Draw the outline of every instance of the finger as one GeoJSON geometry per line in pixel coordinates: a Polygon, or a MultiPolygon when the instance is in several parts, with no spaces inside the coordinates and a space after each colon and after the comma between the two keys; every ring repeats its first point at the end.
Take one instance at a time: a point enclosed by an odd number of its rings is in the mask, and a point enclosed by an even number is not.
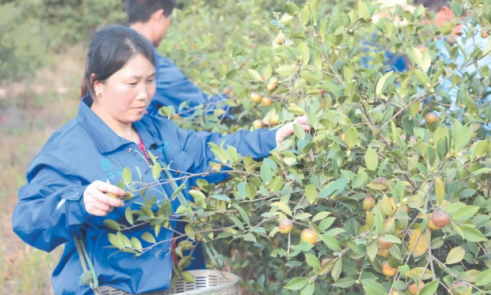
{"type": "Polygon", "coordinates": [[[124,206],[124,202],[118,199],[116,199],[105,194],[97,191],[93,193],[95,199],[100,202],[107,205],[114,207],[122,207],[124,206]]]}
{"type": "Polygon", "coordinates": [[[94,183],[99,191],[109,193],[116,194],[114,195],[120,196],[124,195],[124,190],[118,187],[108,183],[100,181],[96,181],[98,182],[94,182],[94,183]]]}
{"type": "Polygon", "coordinates": [[[94,201],[96,202],[92,203],[92,206],[96,209],[106,212],[110,212],[110,209],[114,207],[112,207],[106,204],[100,202],[94,201]]]}
{"type": "Polygon", "coordinates": [[[294,121],[294,123],[301,124],[308,124],[308,120],[307,116],[300,116],[302,117],[297,117],[294,121]]]}
{"type": "Polygon", "coordinates": [[[107,214],[107,212],[100,210],[96,208],[93,208],[89,211],[88,211],[91,215],[98,216],[106,216],[107,214]]]}

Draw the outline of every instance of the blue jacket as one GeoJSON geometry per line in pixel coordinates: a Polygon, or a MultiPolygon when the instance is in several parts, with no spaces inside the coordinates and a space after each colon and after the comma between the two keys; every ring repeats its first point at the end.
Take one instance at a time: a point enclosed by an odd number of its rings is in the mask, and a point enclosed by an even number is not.
{"type": "MultiPolygon", "coordinates": [[[[19,200],[13,215],[13,228],[16,234],[29,245],[48,252],[61,245],[65,245],[63,255],[53,274],[53,283],[55,294],[92,294],[90,288],[78,283],[83,272],[74,241],[74,236],[82,237],[80,231],[85,231],[85,244],[101,286],[106,285],[134,294],[167,289],[171,278],[171,258],[165,250],[170,248],[170,241],[135,259],[132,254],[120,253],[109,257],[116,250],[105,247],[110,245],[107,234],[113,232],[102,223],[106,219],[112,219],[124,224],[126,207],[137,210],[145,195],[154,196],[160,201],[164,199],[162,192],[171,197],[173,191],[168,183],[148,190],[144,196],[126,202],[124,208],[116,208],[105,217],[90,216],[84,207],[83,194],[87,186],[95,180],[108,181],[115,185],[120,181],[123,169],[129,166],[135,181],[139,177],[135,166],[140,168],[143,183],[154,182],[152,172],[137,145],[118,136],[90,109],[91,98],[86,96],[81,103],[76,118],[54,133],[30,165],[27,172],[27,184],[21,187],[18,194],[19,200]],[[156,257],[157,251],[164,251],[156,257]]],[[[163,168],[170,162],[170,168],[179,171],[173,174],[175,179],[186,174],[178,172],[197,173],[210,170],[208,163],[215,158],[208,144],[212,142],[218,144],[222,142],[237,148],[238,153],[258,159],[268,156],[271,150],[275,148],[275,130],[260,129],[253,132],[245,130],[226,136],[215,133],[189,131],[178,128],[169,120],[146,114],[140,121],[134,123],[146,148],[156,156],[163,168]]],[[[149,226],[141,226],[124,233],[129,237],[141,237],[142,233],[151,230],[149,226]]],[[[204,268],[203,251],[194,251],[195,260],[190,268],[204,268]]],[[[173,232],[163,227],[156,241],[169,240],[173,232]]],[[[176,198],[172,206],[175,211],[179,205],[176,198]]],[[[191,199],[185,188],[183,192],[186,198],[191,199]]],[[[166,178],[163,172],[160,179],[163,183],[166,178]]],[[[188,190],[193,181],[187,181],[188,190]]],[[[176,229],[176,222],[171,222],[172,227],[176,229]]],[[[223,180],[210,178],[217,181],[223,180]]]]}
{"type": "Polygon", "coordinates": [[[184,117],[189,116],[193,114],[193,109],[201,105],[206,105],[206,113],[213,113],[217,108],[219,104],[225,112],[224,117],[234,118],[227,114],[231,108],[223,103],[217,103],[228,98],[225,94],[210,97],[197,86],[190,81],[186,77],[170,59],[160,56],[156,51],[156,68],[157,72],[156,81],[156,92],[148,109],[148,113],[154,115],[158,115],[160,108],[164,106],[171,106],[184,117]],[[179,112],[179,105],[184,102],[189,102],[188,106],[179,112]]]}

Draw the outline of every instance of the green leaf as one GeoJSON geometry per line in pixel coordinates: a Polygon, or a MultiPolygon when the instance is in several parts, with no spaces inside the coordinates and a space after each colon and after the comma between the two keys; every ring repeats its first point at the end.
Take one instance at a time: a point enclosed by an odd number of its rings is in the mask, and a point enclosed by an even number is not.
{"type": "Polygon", "coordinates": [[[301,289],[307,285],[308,283],[308,278],[302,277],[298,277],[293,279],[283,288],[295,291],[297,291],[301,289]]]}
{"type": "Polygon", "coordinates": [[[456,212],[452,217],[455,220],[460,220],[464,221],[469,219],[470,218],[471,218],[478,212],[480,208],[477,206],[471,206],[471,205],[463,208],[456,212]]]}
{"type": "Polygon", "coordinates": [[[129,207],[125,210],[125,214],[126,220],[127,220],[129,224],[133,225],[134,223],[132,212],[131,208],[129,207]]]}
{"type": "Polygon", "coordinates": [[[315,256],[309,253],[308,253],[305,255],[307,264],[313,268],[316,271],[320,270],[321,266],[321,264],[318,258],[315,256]]]}
{"type": "Polygon", "coordinates": [[[328,217],[320,222],[319,227],[322,231],[324,231],[328,229],[333,223],[335,220],[335,218],[333,217],[328,217]]]}
{"type": "Polygon", "coordinates": [[[147,232],[145,233],[143,233],[141,237],[143,240],[149,243],[154,244],[156,243],[156,241],[152,234],[151,234],[147,232]]]}
{"type": "Polygon", "coordinates": [[[358,134],[357,130],[353,127],[352,127],[348,129],[345,134],[345,140],[346,144],[350,147],[352,147],[358,143],[358,134]]]}
{"type": "Polygon", "coordinates": [[[332,269],[331,272],[332,277],[335,282],[338,280],[342,271],[343,266],[342,261],[342,257],[338,258],[334,264],[332,269]]]}
{"type": "Polygon", "coordinates": [[[384,231],[383,222],[383,218],[378,208],[375,208],[373,214],[374,212],[375,218],[375,225],[376,233],[378,234],[382,234],[384,231]]]}
{"type": "Polygon", "coordinates": [[[429,77],[428,77],[426,73],[421,70],[417,69],[415,71],[416,76],[421,83],[425,86],[430,83],[429,77]]]}
{"type": "Polygon", "coordinates": [[[295,73],[295,68],[291,65],[283,65],[275,69],[275,72],[282,76],[289,76],[295,73]]]}
{"type": "Polygon", "coordinates": [[[124,247],[120,242],[118,238],[115,234],[108,234],[108,237],[111,244],[115,247],[119,249],[123,249],[124,247]]]}
{"type": "Polygon", "coordinates": [[[132,175],[131,170],[127,167],[125,167],[123,171],[122,176],[123,180],[127,187],[131,182],[132,180],[132,175]]]}
{"type": "Polygon", "coordinates": [[[305,131],[301,126],[297,124],[293,124],[294,133],[297,138],[302,140],[305,139],[305,131]]]}
{"type": "Polygon", "coordinates": [[[227,196],[223,194],[212,194],[211,197],[215,199],[227,202],[231,201],[229,200],[231,199],[227,196]]]}
{"type": "Polygon", "coordinates": [[[290,216],[292,216],[292,212],[290,208],[289,208],[287,204],[280,202],[275,202],[271,204],[271,207],[275,207],[275,206],[284,213],[290,216]]]}
{"type": "Polygon", "coordinates": [[[257,241],[255,237],[252,233],[247,233],[247,234],[243,236],[244,241],[246,241],[250,242],[257,243],[257,241]]]}
{"type": "Polygon", "coordinates": [[[200,191],[196,190],[192,190],[188,192],[193,198],[195,203],[200,207],[202,208],[206,208],[206,196],[200,191]]]}
{"type": "Polygon", "coordinates": [[[376,242],[374,241],[367,245],[367,254],[370,261],[374,261],[375,258],[378,252],[378,246],[376,242]]]}
{"type": "Polygon", "coordinates": [[[477,278],[476,283],[477,286],[486,286],[491,284],[491,268],[480,273],[477,278]]]}
{"type": "Polygon", "coordinates": [[[450,251],[447,256],[445,264],[452,264],[459,263],[464,257],[466,253],[464,249],[463,248],[459,246],[460,247],[456,247],[451,250],[450,251]]]}
{"type": "Polygon", "coordinates": [[[257,191],[257,189],[253,184],[247,183],[245,186],[246,193],[249,199],[252,200],[255,198],[257,191]]]}
{"type": "Polygon", "coordinates": [[[326,218],[331,214],[331,212],[327,212],[328,211],[324,212],[321,212],[317,213],[311,221],[314,222],[325,219],[326,218]]]}
{"type": "Polygon", "coordinates": [[[312,216],[310,213],[298,213],[300,214],[296,214],[295,219],[296,220],[301,220],[306,219],[312,216]]]}
{"type": "Polygon", "coordinates": [[[341,288],[348,288],[354,285],[355,281],[355,279],[348,277],[343,278],[339,279],[336,283],[332,284],[333,286],[341,288]]]}
{"type": "Polygon", "coordinates": [[[402,243],[400,239],[398,237],[391,235],[382,235],[384,236],[380,236],[379,239],[383,241],[391,242],[393,243],[400,244],[402,243]]]}
{"type": "Polygon", "coordinates": [[[161,165],[159,163],[155,163],[153,167],[152,168],[152,173],[153,177],[157,182],[160,178],[160,175],[162,170],[161,165]]]}
{"type": "Polygon", "coordinates": [[[133,237],[132,236],[131,241],[132,247],[137,250],[141,251],[142,249],[143,248],[141,243],[137,238],[133,237]]]}
{"type": "Polygon", "coordinates": [[[189,273],[190,272],[184,271],[180,273],[181,278],[186,282],[189,283],[196,283],[195,278],[189,273]]]}
{"type": "Polygon", "coordinates": [[[358,13],[359,17],[365,20],[368,20],[370,17],[369,11],[367,6],[365,2],[361,0],[359,0],[358,3],[358,13]]]}
{"type": "Polygon", "coordinates": [[[285,2],[284,8],[287,13],[291,15],[295,15],[298,11],[298,8],[296,4],[292,2],[287,2],[286,4],[285,2]]]}
{"type": "Polygon", "coordinates": [[[115,221],[114,220],[106,219],[108,220],[104,220],[104,224],[109,228],[116,231],[120,231],[121,229],[120,225],[115,221]]]}
{"type": "Polygon", "coordinates": [[[471,242],[483,242],[488,240],[486,238],[478,229],[474,228],[473,228],[467,225],[462,225],[461,228],[464,235],[464,239],[471,242]]]}
{"type": "Polygon", "coordinates": [[[456,1],[452,1],[451,5],[451,9],[454,14],[456,18],[460,18],[462,14],[462,8],[461,4],[460,4],[456,1]]]}
{"type": "Polygon", "coordinates": [[[421,105],[420,101],[414,101],[416,102],[412,103],[409,109],[410,113],[410,115],[414,117],[418,112],[419,114],[420,107],[420,103],[421,105]]]}
{"type": "Polygon", "coordinates": [[[304,42],[300,40],[297,40],[296,42],[298,46],[299,50],[300,53],[302,57],[302,61],[304,64],[308,64],[310,60],[310,49],[308,45],[304,42]]]}
{"type": "Polygon", "coordinates": [[[377,169],[378,163],[378,156],[376,152],[370,147],[367,150],[365,157],[365,162],[368,169],[371,170],[375,171],[377,169]]]}
{"type": "Polygon", "coordinates": [[[280,190],[283,187],[284,183],[283,178],[281,176],[278,176],[274,177],[269,186],[272,192],[276,192],[280,190]]]}
{"type": "Polygon", "coordinates": [[[435,191],[438,201],[438,205],[441,205],[444,199],[445,195],[445,186],[442,180],[438,178],[436,178],[435,181],[435,191]]]}
{"type": "Polygon", "coordinates": [[[385,88],[386,87],[384,87],[387,80],[393,73],[391,70],[390,72],[386,73],[378,82],[376,88],[376,96],[379,97],[380,97],[383,92],[385,88]]]}
{"type": "Polygon", "coordinates": [[[251,77],[252,78],[257,81],[262,82],[262,79],[260,74],[256,71],[252,69],[247,69],[251,77]]]}
{"type": "Polygon", "coordinates": [[[354,180],[353,180],[351,185],[353,188],[357,188],[361,187],[367,182],[368,178],[368,177],[367,173],[363,171],[359,171],[357,175],[354,180]]]}
{"type": "Polygon", "coordinates": [[[309,284],[303,288],[300,294],[301,295],[310,295],[314,294],[315,288],[315,284],[313,283],[311,283],[309,284]]]}
{"type": "Polygon", "coordinates": [[[337,239],[331,236],[324,234],[323,235],[319,235],[320,239],[326,244],[326,246],[332,250],[336,251],[341,249],[340,245],[337,239]]]}
{"type": "Polygon", "coordinates": [[[244,209],[237,204],[234,204],[233,207],[236,208],[239,212],[239,213],[246,223],[250,226],[250,219],[248,215],[247,214],[244,209]]]}
{"type": "Polygon", "coordinates": [[[313,203],[314,202],[317,195],[317,191],[315,186],[311,184],[308,184],[305,188],[305,192],[307,200],[311,203],[313,203]]]}
{"type": "Polygon", "coordinates": [[[433,281],[427,284],[420,290],[419,294],[422,295],[431,295],[436,294],[440,281],[438,280],[434,281],[433,281]]]}

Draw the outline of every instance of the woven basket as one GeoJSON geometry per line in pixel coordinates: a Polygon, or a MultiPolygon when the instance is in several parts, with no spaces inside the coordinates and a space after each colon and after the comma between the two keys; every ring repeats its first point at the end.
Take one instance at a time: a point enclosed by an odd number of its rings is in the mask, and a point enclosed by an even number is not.
{"type": "MultiPolygon", "coordinates": [[[[188,283],[180,279],[177,282],[176,286],[170,290],[154,292],[142,294],[143,295],[175,295],[173,294],[185,295],[239,295],[239,277],[230,273],[213,270],[194,270],[189,272],[195,279],[196,283],[188,283]]],[[[111,287],[103,286],[99,288],[102,295],[133,295],[122,291],[117,290],[111,287]]]]}

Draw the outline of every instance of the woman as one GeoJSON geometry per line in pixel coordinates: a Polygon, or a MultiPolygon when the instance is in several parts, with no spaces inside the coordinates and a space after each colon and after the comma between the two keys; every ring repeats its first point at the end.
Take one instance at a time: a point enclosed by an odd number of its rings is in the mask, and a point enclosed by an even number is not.
{"type": "MultiPolygon", "coordinates": [[[[92,262],[99,286],[108,286],[134,294],[168,289],[172,274],[171,255],[166,255],[171,242],[164,243],[136,259],[131,254],[119,253],[110,257],[115,251],[109,247],[108,233],[112,231],[104,225],[103,220],[112,219],[123,223],[126,207],[137,210],[142,197],[126,202],[110,197],[106,193],[122,196],[125,192],[115,185],[121,180],[123,168],[130,167],[134,181],[139,179],[137,167],[141,173],[141,183],[154,183],[148,151],[155,156],[163,168],[169,165],[174,170],[188,174],[207,171],[214,156],[208,143],[225,144],[235,147],[240,154],[259,159],[265,157],[287,136],[293,134],[293,124],[289,123],[276,130],[241,131],[235,134],[224,136],[214,133],[188,131],[177,128],[170,120],[145,115],[145,111],[155,91],[155,59],[152,44],[130,28],[116,26],[102,29],[95,36],[89,48],[85,82],[90,93],[83,98],[76,117],[52,135],[30,166],[27,173],[28,184],[20,188],[18,203],[13,216],[13,230],[28,244],[48,252],[60,245],[65,244],[63,256],[53,274],[53,286],[56,294],[93,294],[88,286],[79,284],[83,270],[74,239],[80,239],[86,247],[87,261],[92,262]]],[[[169,183],[147,191],[147,195],[163,200],[174,192],[169,183]]],[[[125,233],[128,237],[139,237],[151,227],[136,227],[125,233]]],[[[170,241],[174,235],[172,231],[162,228],[156,241],[170,241]]],[[[193,268],[203,267],[203,258],[200,251],[196,251],[193,268]]],[[[296,120],[305,130],[309,129],[305,116],[296,120]]],[[[160,180],[163,184],[167,178],[162,172],[160,180]]],[[[172,178],[178,178],[184,174],[175,172],[172,178]]],[[[173,211],[180,204],[173,203],[173,211]]],[[[192,181],[186,181],[188,190],[192,181]]],[[[190,197],[184,189],[185,197],[190,197]]]]}

